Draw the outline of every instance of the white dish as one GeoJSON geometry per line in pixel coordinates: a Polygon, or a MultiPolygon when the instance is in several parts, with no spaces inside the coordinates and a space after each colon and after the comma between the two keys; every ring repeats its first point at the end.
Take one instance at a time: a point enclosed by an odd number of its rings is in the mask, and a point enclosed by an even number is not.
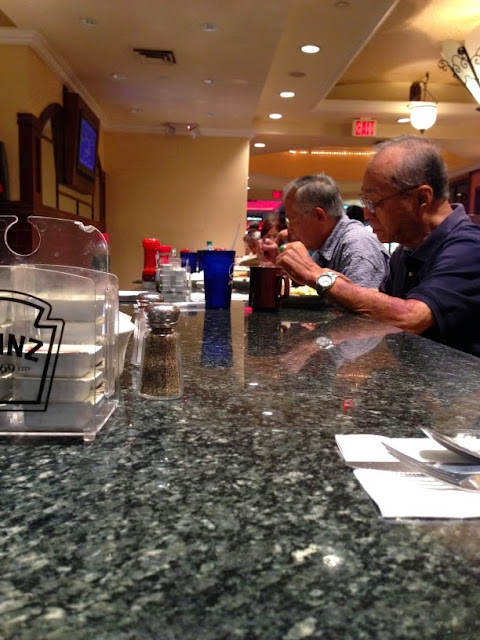
{"type": "MultiPolygon", "coordinates": [[[[89,371],[102,362],[104,355],[103,345],[80,345],[62,344],[59,350],[55,372],[55,377],[68,378],[80,378],[86,375],[89,371]]],[[[21,376],[28,377],[38,377],[42,376],[46,358],[48,354],[48,346],[39,349],[35,354],[38,358],[37,362],[29,362],[29,371],[23,371],[21,376]]]]}
{"type": "Polygon", "coordinates": [[[12,374],[11,373],[4,375],[0,376],[0,399],[3,400],[7,398],[11,395],[12,387],[12,374]]]}
{"type": "MultiPolygon", "coordinates": [[[[85,401],[94,389],[98,387],[103,381],[103,370],[98,370],[88,374],[81,378],[62,378],[55,376],[52,385],[49,398],[49,407],[51,402],[56,403],[60,402],[64,403],[81,402],[85,401]]],[[[40,387],[41,389],[42,378],[28,377],[18,377],[14,379],[14,397],[19,403],[29,401],[35,401],[39,395],[40,387]]]]}
{"type": "MultiPolygon", "coordinates": [[[[66,431],[82,431],[86,427],[93,424],[100,411],[105,399],[105,395],[101,387],[93,392],[82,402],[62,403],[49,403],[47,411],[43,412],[24,411],[23,416],[24,427],[31,430],[47,431],[45,430],[66,431]]],[[[2,425],[2,430],[4,431],[9,429],[2,425]]],[[[14,430],[19,430],[18,424],[14,430]]]]}

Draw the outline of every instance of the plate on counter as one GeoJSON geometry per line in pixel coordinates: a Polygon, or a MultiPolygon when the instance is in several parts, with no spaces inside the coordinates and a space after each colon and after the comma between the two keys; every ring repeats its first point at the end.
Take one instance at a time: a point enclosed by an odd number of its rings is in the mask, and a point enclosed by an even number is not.
{"type": "Polygon", "coordinates": [[[291,287],[289,297],[283,301],[283,307],[290,308],[302,308],[321,309],[331,305],[329,302],[318,295],[314,289],[306,285],[296,287],[291,287]]]}
{"type": "Polygon", "coordinates": [[[250,282],[249,277],[235,277],[234,275],[233,280],[233,286],[235,289],[242,290],[248,290],[250,282]]]}

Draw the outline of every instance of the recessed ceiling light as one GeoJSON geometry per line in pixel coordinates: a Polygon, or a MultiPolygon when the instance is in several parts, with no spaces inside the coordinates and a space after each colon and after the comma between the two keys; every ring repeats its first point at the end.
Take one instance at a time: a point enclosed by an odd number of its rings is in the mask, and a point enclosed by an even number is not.
{"type": "Polygon", "coordinates": [[[302,78],[306,76],[307,75],[305,72],[299,71],[292,71],[288,73],[289,76],[295,78],[302,78]]]}
{"type": "Polygon", "coordinates": [[[210,85],[210,86],[215,84],[215,80],[208,78],[206,79],[203,80],[203,81],[205,84],[210,85]]]}
{"type": "Polygon", "coordinates": [[[201,25],[202,30],[203,30],[206,32],[213,32],[217,31],[217,26],[211,23],[205,23],[201,25]]]}
{"type": "Polygon", "coordinates": [[[271,113],[270,115],[269,113],[269,118],[274,119],[281,119],[283,117],[282,114],[276,113],[271,113]]]}
{"type": "Polygon", "coordinates": [[[125,80],[127,77],[126,73],[114,72],[110,74],[113,79],[116,80],[125,80]]]}
{"type": "Polygon", "coordinates": [[[283,98],[293,98],[295,95],[295,93],[291,91],[283,91],[278,95],[283,98]]]}
{"type": "Polygon", "coordinates": [[[89,27],[97,25],[97,21],[94,19],[90,17],[83,17],[79,19],[79,22],[84,25],[89,27]]]}
{"type": "Polygon", "coordinates": [[[406,117],[402,118],[399,118],[397,121],[397,123],[408,123],[410,122],[410,118],[406,117]]]}
{"type": "Polygon", "coordinates": [[[320,47],[316,45],[305,45],[301,47],[301,50],[305,53],[312,54],[317,53],[320,51],[320,47]]]}
{"type": "Polygon", "coordinates": [[[257,142],[256,144],[255,142],[253,146],[259,148],[264,148],[266,146],[265,143],[257,142]]]}
{"type": "Polygon", "coordinates": [[[131,107],[129,111],[133,114],[136,114],[142,111],[141,110],[139,107],[131,107]]]}
{"type": "Polygon", "coordinates": [[[350,2],[347,0],[337,0],[334,4],[335,7],[341,9],[342,9],[346,8],[350,6],[350,2]]]}

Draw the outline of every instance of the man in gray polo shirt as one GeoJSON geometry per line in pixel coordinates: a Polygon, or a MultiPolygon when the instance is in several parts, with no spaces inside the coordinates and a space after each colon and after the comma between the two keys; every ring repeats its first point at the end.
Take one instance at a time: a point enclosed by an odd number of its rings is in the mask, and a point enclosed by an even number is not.
{"type": "MultiPolygon", "coordinates": [[[[344,275],[354,283],[361,286],[377,288],[388,271],[389,255],[376,236],[365,227],[361,222],[350,219],[345,215],[343,203],[337,186],[333,179],[325,174],[300,177],[286,185],[283,191],[283,199],[285,203],[290,237],[300,240],[309,251],[313,251],[312,257],[302,256],[303,261],[313,261],[321,267],[331,269],[344,275]]],[[[263,250],[266,257],[274,262],[278,248],[272,244],[264,243],[263,250]]]]}

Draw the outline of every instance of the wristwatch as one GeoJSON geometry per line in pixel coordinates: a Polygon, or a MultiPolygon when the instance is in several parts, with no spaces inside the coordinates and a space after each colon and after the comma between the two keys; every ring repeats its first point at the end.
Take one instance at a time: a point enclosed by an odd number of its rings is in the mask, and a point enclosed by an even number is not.
{"type": "Polygon", "coordinates": [[[325,272],[318,277],[315,284],[315,289],[320,296],[330,289],[339,275],[333,272],[325,272]]]}
{"type": "Polygon", "coordinates": [[[316,345],[321,349],[323,350],[327,350],[335,346],[333,342],[328,336],[324,335],[319,335],[315,340],[316,345]]]}

